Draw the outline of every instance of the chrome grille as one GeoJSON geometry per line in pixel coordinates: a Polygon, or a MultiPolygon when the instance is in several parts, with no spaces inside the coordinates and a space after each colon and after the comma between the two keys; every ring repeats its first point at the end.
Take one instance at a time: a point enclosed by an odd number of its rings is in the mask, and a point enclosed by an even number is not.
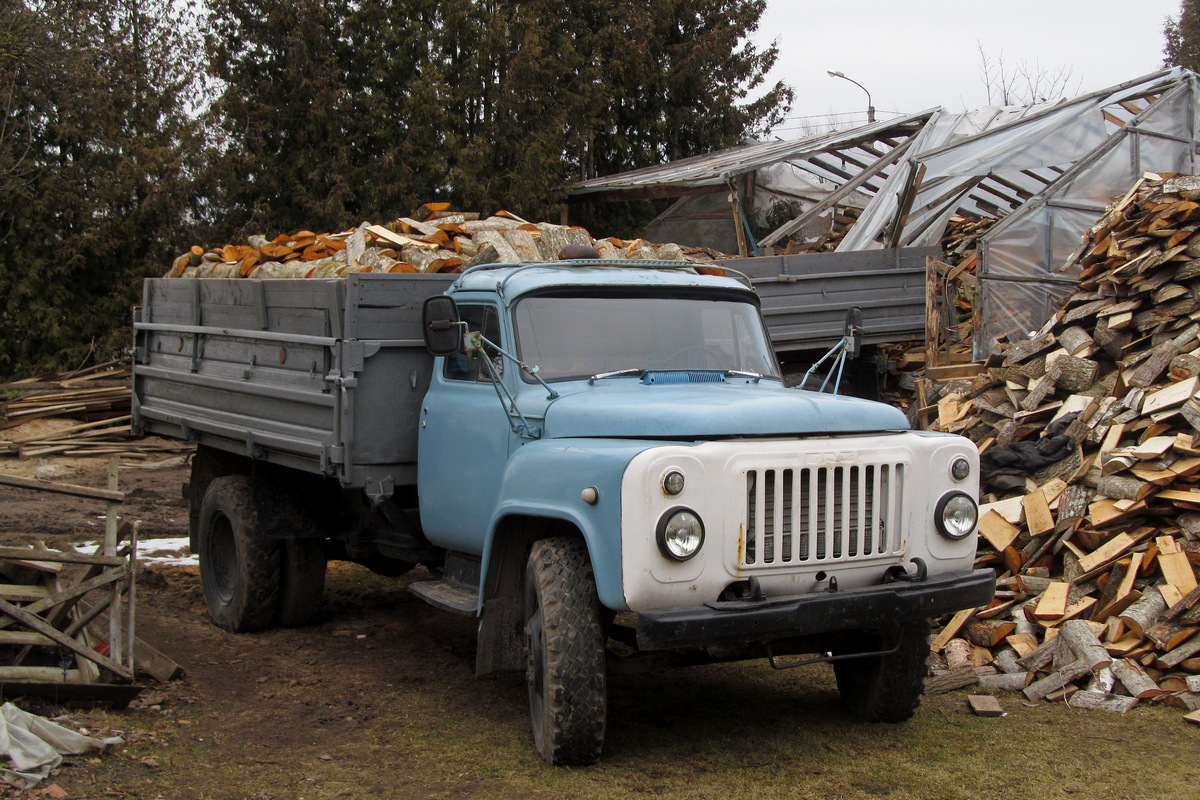
{"type": "Polygon", "coordinates": [[[903,552],[902,507],[905,465],[897,463],[885,463],[778,469],[747,470],[745,540],[740,556],[742,567],[808,564],[874,558],[903,552]]]}

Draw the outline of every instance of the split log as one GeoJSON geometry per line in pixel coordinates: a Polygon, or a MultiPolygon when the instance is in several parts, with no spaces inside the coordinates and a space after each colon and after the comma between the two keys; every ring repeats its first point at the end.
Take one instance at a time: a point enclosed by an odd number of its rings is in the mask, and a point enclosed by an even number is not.
{"type": "Polygon", "coordinates": [[[1089,668],[1083,660],[1078,660],[1066,665],[1042,679],[1031,684],[1022,691],[1028,699],[1035,702],[1044,699],[1052,693],[1062,690],[1073,681],[1090,672],[1089,668]]]}
{"type": "Polygon", "coordinates": [[[1154,626],[1167,607],[1165,601],[1160,593],[1156,591],[1149,591],[1142,596],[1140,600],[1129,607],[1120,615],[1121,621],[1133,632],[1139,636],[1145,636],[1145,632],[1154,626]]]}
{"type": "Polygon", "coordinates": [[[1063,624],[1060,630],[1059,638],[1068,646],[1078,659],[1086,663],[1092,673],[1098,672],[1111,664],[1112,660],[1108,653],[1087,622],[1080,620],[1069,620],[1063,624]]]}
{"type": "Polygon", "coordinates": [[[1129,695],[1138,699],[1152,699],[1162,695],[1163,691],[1144,670],[1139,664],[1128,659],[1119,659],[1112,662],[1112,672],[1126,690],[1129,695]]]}
{"type": "Polygon", "coordinates": [[[1138,698],[1088,691],[1081,691],[1072,695],[1068,703],[1072,708],[1107,711],[1118,713],[1126,713],[1138,704],[1138,698]]]}
{"type": "Polygon", "coordinates": [[[979,680],[976,667],[970,664],[965,664],[952,669],[940,670],[934,670],[932,675],[925,680],[924,693],[928,695],[942,694],[976,684],[979,680]]]}
{"type": "Polygon", "coordinates": [[[1013,673],[1000,673],[995,675],[983,676],[978,679],[979,690],[989,693],[1004,692],[1018,692],[1023,691],[1029,681],[1030,672],[1015,672],[1013,673]]]}

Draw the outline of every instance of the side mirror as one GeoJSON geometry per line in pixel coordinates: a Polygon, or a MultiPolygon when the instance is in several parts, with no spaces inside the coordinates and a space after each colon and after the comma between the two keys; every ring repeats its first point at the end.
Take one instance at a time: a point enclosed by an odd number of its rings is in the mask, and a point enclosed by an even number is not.
{"type": "Polygon", "coordinates": [[[446,296],[440,295],[427,298],[424,303],[422,324],[426,349],[434,356],[447,356],[455,353],[460,349],[462,338],[462,330],[457,307],[454,300],[446,296]]]}

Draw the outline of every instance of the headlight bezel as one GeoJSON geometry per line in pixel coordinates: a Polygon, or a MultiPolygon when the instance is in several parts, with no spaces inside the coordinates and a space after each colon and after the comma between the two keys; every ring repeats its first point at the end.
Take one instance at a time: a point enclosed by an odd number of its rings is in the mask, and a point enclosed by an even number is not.
{"type": "Polygon", "coordinates": [[[969,493],[955,490],[943,495],[939,500],[935,509],[934,522],[938,533],[945,539],[956,542],[966,539],[976,530],[979,519],[978,503],[969,493]],[[971,524],[960,533],[947,525],[947,509],[951,503],[964,499],[969,505],[972,517],[971,524]]]}
{"type": "Polygon", "coordinates": [[[657,523],[655,540],[660,553],[668,560],[679,563],[688,561],[696,556],[704,546],[705,538],[705,527],[702,519],[696,511],[684,506],[675,506],[663,513],[657,523]],[[668,538],[668,532],[672,521],[682,514],[686,514],[695,520],[695,527],[699,530],[695,531],[696,543],[694,549],[686,553],[677,552],[671,548],[670,542],[679,540],[672,538],[668,538]]]}

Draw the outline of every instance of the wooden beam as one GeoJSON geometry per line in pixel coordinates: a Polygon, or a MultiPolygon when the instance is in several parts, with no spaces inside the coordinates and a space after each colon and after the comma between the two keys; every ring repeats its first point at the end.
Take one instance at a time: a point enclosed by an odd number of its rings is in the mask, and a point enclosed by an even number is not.
{"type": "Polygon", "coordinates": [[[134,675],[128,668],[89,648],[50,625],[40,618],[0,598],[0,611],[7,615],[22,625],[48,637],[60,645],[105,668],[119,677],[132,681],[134,675]]]}
{"type": "Polygon", "coordinates": [[[123,492],[52,482],[29,479],[3,473],[0,473],[0,484],[35,490],[87,498],[118,502],[123,502],[126,496],[123,492]]]}

